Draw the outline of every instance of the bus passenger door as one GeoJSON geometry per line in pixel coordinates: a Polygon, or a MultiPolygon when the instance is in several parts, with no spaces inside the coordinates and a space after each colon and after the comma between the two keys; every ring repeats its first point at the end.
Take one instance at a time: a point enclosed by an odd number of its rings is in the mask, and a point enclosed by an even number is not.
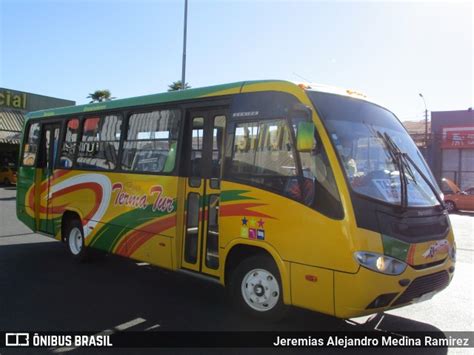
{"type": "Polygon", "coordinates": [[[187,176],[186,182],[185,223],[183,243],[182,264],[183,268],[215,276],[219,276],[219,207],[221,164],[223,157],[223,139],[225,131],[226,111],[224,110],[192,111],[188,112],[189,124],[185,135],[186,143],[184,152],[187,176]]]}
{"type": "Polygon", "coordinates": [[[41,188],[37,189],[39,196],[36,211],[40,212],[36,214],[37,224],[39,231],[49,234],[55,235],[54,224],[51,212],[52,208],[51,199],[51,187],[53,184],[53,179],[54,165],[57,157],[59,144],[60,124],[56,123],[54,124],[44,124],[42,127],[42,136],[40,150],[40,157],[38,162],[39,174],[39,178],[36,186],[41,188]]]}

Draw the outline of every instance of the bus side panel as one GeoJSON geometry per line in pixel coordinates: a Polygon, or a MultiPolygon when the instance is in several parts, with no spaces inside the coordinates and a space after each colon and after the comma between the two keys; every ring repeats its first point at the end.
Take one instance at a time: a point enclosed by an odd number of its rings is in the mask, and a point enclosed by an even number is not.
{"type": "Polygon", "coordinates": [[[301,307],[328,314],[334,315],[334,271],[295,263],[291,263],[291,286],[292,304],[301,307]]]}
{"type": "Polygon", "coordinates": [[[177,202],[176,215],[177,222],[176,225],[176,236],[173,241],[172,247],[173,269],[181,268],[182,264],[183,254],[184,232],[186,221],[185,223],[186,207],[186,194],[187,178],[183,177],[178,177],[177,186],[177,202]]]}
{"type": "Polygon", "coordinates": [[[154,235],[152,234],[142,245],[137,251],[133,252],[130,257],[136,260],[147,262],[151,264],[156,265],[170,269],[174,268],[173,267],[172,258],[172,248],[173,238],[168,237],[159,235],[154,235]]]}
{"type": "Polygon", "coordinates": [[[220,236],[221,248],[227,249],[229,245],[233,245],[236,239],[247,240],[252,240],[256,246],[260,245],[268,245],[277,252],[286,265],[291,264],[291,270],[286,270],[285,274],[290,275],[291,293],[292,304],[329,314],[334,314],[333,269],[348,272],[356,272],[358,268],[352,257],[354,245],[346,221],[331,219],[302,204],[290,199],[262,189],[251,186],[227,181],[223,181],[220,206],[220,236]]]}
{"type": "Polygon", "coordinates": [[[178,178],[173,176],[164,176],[86,171],[61,170],[56,173],[52,190],[52,200],[55,207],[53,217],[61,216],[67,210],[77,212],[82,221],[86,245],[112,253],[162,266],[171,268],[171,244],[176,235],[177,185],[178,178]]]}
{"type": "Polygon", "coordinates": [[[336,220],[329,218],[306,206],[293,200],[256,187],[227,181],[222,181],[222,187],[220,213],[221,247],[225,247],[229,242],[236,238],[252,239],[260,243],[268,243],[277,251],[283,260],[313,266],[339,270],[347,272],[354,272],[359,268],[352,256],[354,246],[349,231],[348,222],[344,220],[336,220]]]}
{"type": "Polygon", "coordinates": [[[20,166],[18,170],[17,193],[16,204],[17,218],[21,221],[32,230],[35,231],[36,227],[34,207],[35,201],[34,194],[34,190],[36,173],[36,168],[32,167],[26,167],[20,166]],[[33,192],[30,196],[29,192],[33,192]]]}

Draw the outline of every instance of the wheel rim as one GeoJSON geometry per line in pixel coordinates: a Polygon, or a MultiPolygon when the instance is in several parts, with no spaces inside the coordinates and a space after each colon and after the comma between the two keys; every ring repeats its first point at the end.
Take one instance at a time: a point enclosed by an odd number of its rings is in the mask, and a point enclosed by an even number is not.
{"type": "Polygon", "coordinates": [[[278,282],[274,275],[269,271],[262,269],[253,269],[245,275],[242,281],[241,289],[243,298],[248,305],[253,309],[260,312],[268,311],[274,308],[280,297],[280,290],[278,282]]]}
{"type": "Polygon", "coordinates": [[[75,227],[70,231],[70,232],[68,240],[69,240],[69,246],[72,253],[72,254],[77,255],[80,253],[83,247],[83,237],[81,232],[79,228],[75,227]]]}
{"type": "Polygon", "coordinates": [[[446,206],[448,210],[448,211],[452,211],[454,210],[454,206],[453,202],[449,201],[445,202],[446,206]]]}

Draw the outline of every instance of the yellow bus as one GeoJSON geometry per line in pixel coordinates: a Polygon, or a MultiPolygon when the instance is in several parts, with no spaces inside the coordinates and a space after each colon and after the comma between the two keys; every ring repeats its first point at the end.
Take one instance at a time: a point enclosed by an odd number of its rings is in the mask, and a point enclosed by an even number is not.
{"type": "Polygon", "coordinates": [[[291,305],[343,318],[362,316],[428,299],[449,284],[454,272],[456,250],[453,234],[438,186],[418,149],[394,114],[353,91],[271,80],[242,82],[28,113],[22,143],[17,191],[17,216],[31,229],[63,241],[74,258],[83,261],[91,247],[96,249],[216,281],[227,288],[237,307],[246,313],[266,318],[277,318],[291,305]]]}

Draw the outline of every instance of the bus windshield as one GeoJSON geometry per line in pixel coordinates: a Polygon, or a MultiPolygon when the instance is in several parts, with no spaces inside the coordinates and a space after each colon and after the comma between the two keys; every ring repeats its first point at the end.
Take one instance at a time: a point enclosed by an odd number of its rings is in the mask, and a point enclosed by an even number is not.
{"type": "Polygon", "coordinates": [[[410,207],[427,207],[439,204],[435,191],[440,192],[432,175],[418,149],[402,125],[391,112],[377,105],[364,101],[339,95],[308,91],[309,96],[317,109],[329,133],[349,182],[354,192],[396,205],[405,204],[410,207]],[[393,146],[401,157],[406,153],[407,159],[397,159],[393,146]]]}

